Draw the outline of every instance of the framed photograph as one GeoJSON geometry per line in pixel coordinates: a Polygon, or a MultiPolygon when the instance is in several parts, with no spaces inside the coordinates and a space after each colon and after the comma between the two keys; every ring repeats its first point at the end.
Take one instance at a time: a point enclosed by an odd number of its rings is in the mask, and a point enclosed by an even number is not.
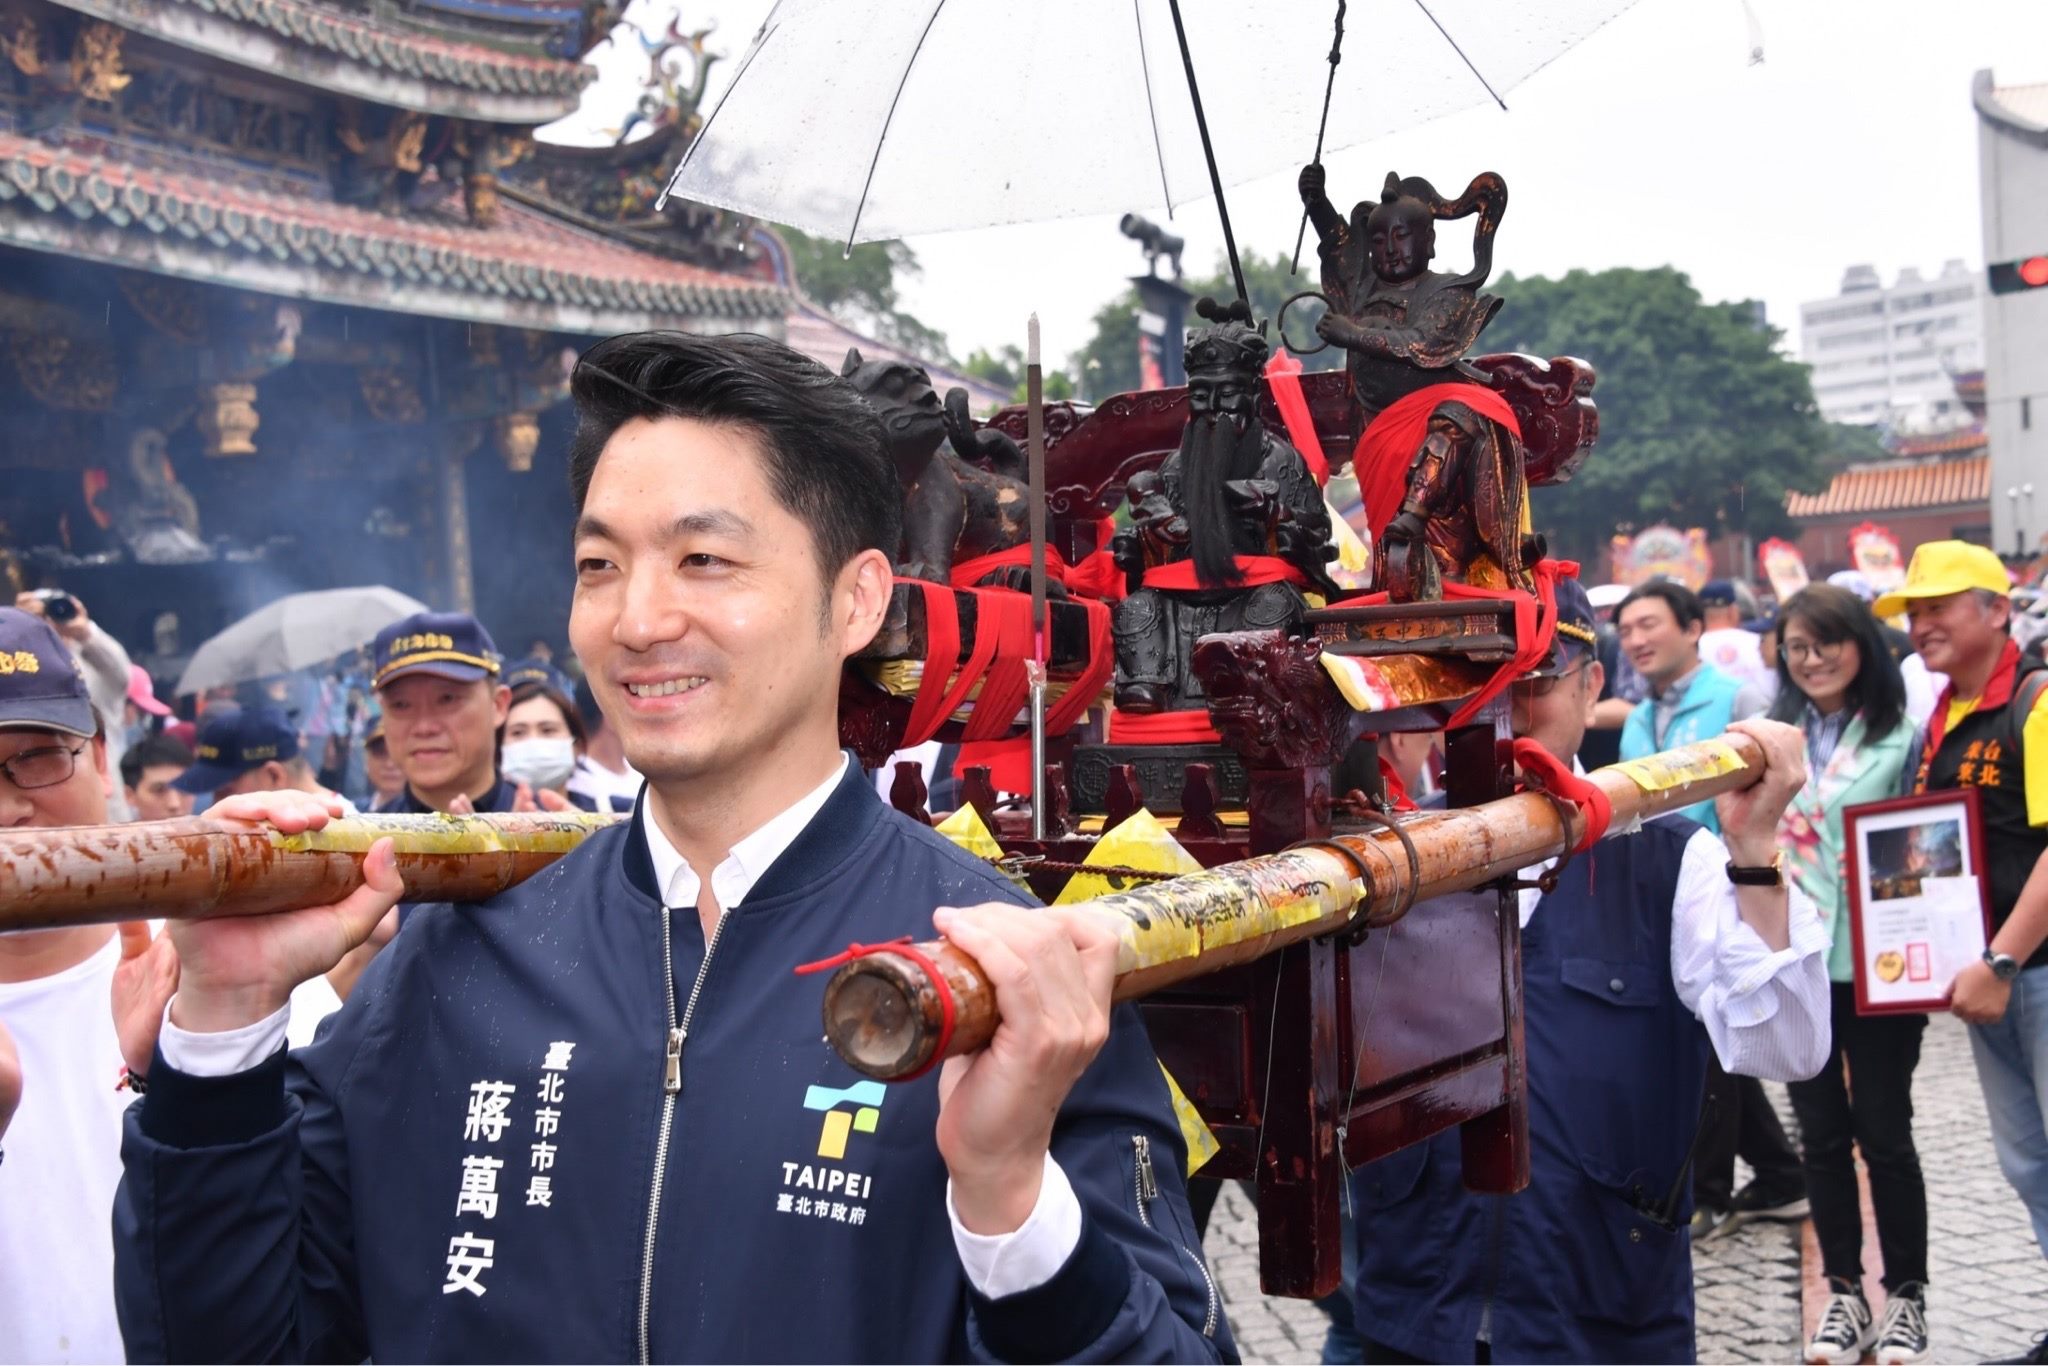
{"type": "Polygon", "coordinates": [[[1848,900],[1858,1014],[1946,1011],[1948,993],[1959,970],[1981,958],[1991,931],[1977,790],[1963,788],[1847,807],[1843,813],[1848,900]]]}

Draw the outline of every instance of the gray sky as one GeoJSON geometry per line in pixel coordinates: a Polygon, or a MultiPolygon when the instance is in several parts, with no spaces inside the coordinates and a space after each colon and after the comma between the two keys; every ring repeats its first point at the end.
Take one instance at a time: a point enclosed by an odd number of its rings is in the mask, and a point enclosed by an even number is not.
{"type": "MultiPolygon", "coordinates": [[[[1332,199],[1343,205],[1371,195],[1388,170],[1423,175],[1451,194],[1482,169],[1505,175],[1512,198],[1496,244],[1496,271],[1556,275],[1575,268],[1676,265],[1711,299],[1761,297],[1795,348],[1798,303],[1836,292],[1845,265],[1871,261],[1888,283],[1907,264],[1932,274],[1951,256],[1981,267],[1976,121],[1968,95],[1973,72],[1991,66],[2000,85],[2048,81],[2048,0],[1749,0],[1762,32],[1765,62],[1751,66],[1742,0],[1645,0],[1508,95],[1505,114],[1491,104],[1327,158],[1332,199]]],[[[1144,267],[1139,250],[1105,217],[912,238],[925,274],[904,287],[908,309],[946,333],[956,353],[1023,342],[1027,315],[1041,315],[1048,361],[1063,358],[1088,340],[1091,314],[1144,267]]],[[[717,20],[712,100],[735,69],[770,0],[638,0],[630,13],[645,29],[658,32],[680,8],[686,30],[717,20]]],[[[1229,192],[1238,243],[1267,252],[1292,248],[1299,212],[1290,174],[1229,192]]],[[[630,106],[640,55],[615,43],[595,54],[602,76],[579,115],[556,127],[564,140],[600,140],[630,106]]],[[[1186,237],[1188,270],[1205,274],[1222,249],[1211,200],[1181,206],[1170,228],[1186,237]]],[[[945,157],[972,156],[971,117],[930,141],[934,181],[943,182],[945,157]]],[[[1466,233],[1445,231],[1442,261],[1461,268],[1469,258],[1466,233]]],[[[1365,9],[1387,0],[1351,0],[1347,42],[1360,41],[1365,9]]],[[[1313,151],[1313,127],[1301,129],[1302,161],[1313,151]]],[[[1320,64],[1301,79],[1321,82],[1320,64]]]]}

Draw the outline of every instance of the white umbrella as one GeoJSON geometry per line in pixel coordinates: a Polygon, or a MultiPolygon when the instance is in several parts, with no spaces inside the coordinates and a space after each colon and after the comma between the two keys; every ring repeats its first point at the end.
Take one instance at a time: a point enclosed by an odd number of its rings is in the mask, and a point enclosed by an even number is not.
{"type": "MultiPolygon", "coordinates": [[[[1324,102],[1334,0],[779,0],[670,184],[670,193],[843,240],[859,241],[1121,211],[1172,208],[1213,192],[1190,94],[1195,72],[1222,188],[1298,167],[1312,157],[1324,102]],[[964,153],[934,158],[931,130],[964,153]],[[1184,19],[1191,73],[1177,38],[1175,18],[1184,19]]],[[[1323,146],[1331,152],[1498,97],[1588,36],[1635,0],[1352,0],[1323,146]]],[[[1374,198],[1376,185],[1332,186],[1332,198],[1374,198]]]]}
{"type": "Polygon", "coordinates": [[[314,591],[284,596],[233,624],[198,647],[175,689],[181,695],[312,667],[369,643],[383,627],[427,609],[423,603],[387,587],[375,586],[314,591]]]}

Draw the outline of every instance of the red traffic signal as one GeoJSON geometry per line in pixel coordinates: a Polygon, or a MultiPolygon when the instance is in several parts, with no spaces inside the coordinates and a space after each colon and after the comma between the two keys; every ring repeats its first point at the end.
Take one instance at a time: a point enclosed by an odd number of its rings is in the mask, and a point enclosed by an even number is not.
{"type": "Polygon", "coordinates": [[[2048,286],[2048,255],[2037,255],[2015,261],[1993,264],[1988,269],[1990,291],[1995,294],[2014,293],[2048,286]]]}

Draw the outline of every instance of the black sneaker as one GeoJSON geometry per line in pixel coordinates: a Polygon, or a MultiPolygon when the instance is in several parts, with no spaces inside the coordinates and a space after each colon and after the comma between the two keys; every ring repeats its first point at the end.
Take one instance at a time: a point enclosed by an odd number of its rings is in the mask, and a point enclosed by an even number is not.
{"type": "Polygon", "coordinates": [[[1847,1366],[1858,1361],[1876,1338],[1872,1313],[1860,1286],[1842,1278],[1829,1277],[1831,1293],[1813,1338],[1807,1344],[1803,1360],[1813,1366],[1847,1366]]]}
{"type": "Polygon", "coordinates": [[[2021,1355],[2000,1359],[1991,1366],[2048,1366],[2048,1333],[2043,1333],[2036,1340],[2032,1348],[2021,1355]]]}
{"type": "Polygon", "coordinates": [[[1727,1220],[1714,1230],[1716,1234],[1725,1233],[1742,1224],[1757,1220],[1797,1221],[1808,1217],[1810,1210],[1809,1200],[1803,1190],[1769,1190],[1753,1180],[1732,1196],[1727,1220]]]}
{"type": "Polygon", "coordinates": [[[1874,1357],[1879,1366],[1906,1366],[1925,1360],[1929,1353],[1929,1337],[1925,1320],[1924,1286],[1917,1282],[1908,1282],[1888,1294],[1886,1307],[1877,1327],[1874,1357]]]}

